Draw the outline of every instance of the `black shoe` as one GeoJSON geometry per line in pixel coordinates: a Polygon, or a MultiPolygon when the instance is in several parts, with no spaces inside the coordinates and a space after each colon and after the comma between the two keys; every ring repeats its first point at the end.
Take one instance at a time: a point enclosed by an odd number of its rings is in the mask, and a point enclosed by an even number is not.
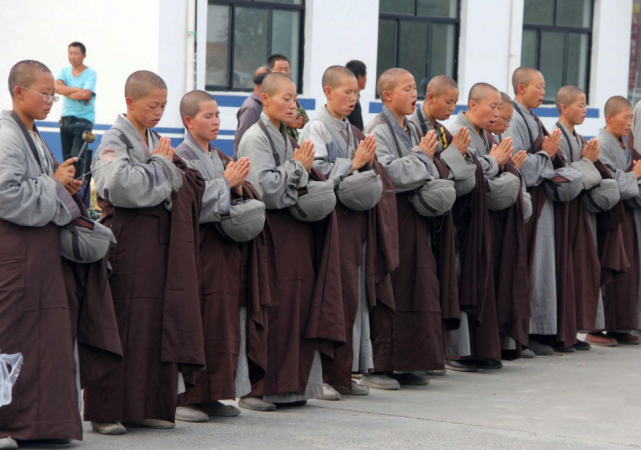
{"type": "Polygon", "coordinates": [[[429,384],[430,380],[430,376],[416,373],[393,373],[388,376],[398,381],[402,385],[411,385],[424,386],[429,384]]]}
{"type": "Polygon", "coordinates": [[[565,347],[562,342],[557,342],[553,347],[553,348],[555,352],[564,353],[571,353],[575,352],[575,348],[573,346],[565,347]]]}
{"type": "Polygon", "coordinates": [[[575,349],[578,350],[582,351],[586,351],[591,349],[591,345],[588,343],[583,341],[577,340],[577,342],[574,346],[575,349]]]}
{"type": "Polygon", "coordinates": [[[277,408],[296,407],[301,407],[307,405],[307,400],[300,400],[302,401],[297,401],[286,403],[281,403],[273,402],[275,403],[273,404],[277,406],[277,408]]]}
{"type": "Polygon", "coordinates": [[[501,369],[503,368],[503,364],[500,360],[492,359],[482,359],[476,361],[476,366],[482,369],[492,370],[501,369]]]}
{"type": "Polygon", "coordinates": [[[554,350],[551,346],[537,342],[539,341],[529,340],[528,347],[533,351],[535,355],[540,356],[548,356],[553,354],[554,350]]]}

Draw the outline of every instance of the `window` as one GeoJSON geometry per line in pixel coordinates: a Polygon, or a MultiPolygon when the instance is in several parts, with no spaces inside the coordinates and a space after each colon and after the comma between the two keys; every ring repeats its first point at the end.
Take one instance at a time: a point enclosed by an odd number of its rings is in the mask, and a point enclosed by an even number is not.
{"type": "Polygon", "coordinates": [[[377,77],[388,68],[401,67],[411,72],[417,83],[419,98],[423,98],[427,84],[432,77],[445,74],[456,79],[459,27],[459,0],[380,0],[377,77]]]}
{"type": "Polygon", "coordinates": [[[302,55],[302,37],[304,6],[303,0],[210,0],[208,5],[206,65],[205,85],[208,90],[250,91],[254,89],[253,78],[255,70],[266,63],[270,54],[279,53],[288,56],[291,66],[291,77],[296,83],[300,92],[301,88],[300,80],[302,55]]]}
{"type": "Polygon", "coordinates": [[[633,0],[632,11],[631,39],[629,68],[629,80],[628,97],[634,106],[641,97],[641,81],[639,71],[641,64],[641,4],[640,0],[633,0]]]}
{"type": "Polygon", "coordinates": [[[543,73],[546,83],[545,103],[554,103],[558,90],[564,85],[574,85],[583,90],[589,98],[589,77],[593,0],[524,0],[524,18],[521,60],[522,65],[536,68],[543,73]]]}

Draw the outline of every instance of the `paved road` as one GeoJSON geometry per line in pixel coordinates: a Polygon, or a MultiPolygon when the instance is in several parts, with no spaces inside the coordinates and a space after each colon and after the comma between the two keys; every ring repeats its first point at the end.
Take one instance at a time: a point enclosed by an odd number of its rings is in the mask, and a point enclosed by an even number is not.
{"type": "MultiPolygon", "coordinates": [[[[125,436],[111,437],[96,435],[86,425],[84,442],[65,447],[76,449],[241,449],[245,450],[286,449],[475,449],[575,450],[594,449],[605,450],[641,448],[641,388],[641,347],[620,347],[611,349],[600,349],[563,356],[558,355],[506,363],[503,370],[471,374],[450,372],[444,377],[433,378],[429,387],[408,387],[396,392],[374,391],[366,398],[345,398],[338,402],[310,401],[307,407],[281,410],[273,413],[255,413],[245,410],[238,418],[216,419],[204,424],[179,423],[174,430],[132,430],[125,436]]],[[[24,446],[20,448],[55,448],[48,446],[24,446]]]]}

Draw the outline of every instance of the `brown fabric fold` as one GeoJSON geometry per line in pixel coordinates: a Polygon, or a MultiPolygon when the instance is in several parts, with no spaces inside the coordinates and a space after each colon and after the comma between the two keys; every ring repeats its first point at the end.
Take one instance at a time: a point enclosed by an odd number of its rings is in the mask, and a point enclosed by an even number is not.
{"type": "MultiPolygon", "coordinates": [[[[267,369],[267,313],[266,306],[270,304],[274,280],[273,254],[268,249],[273,246],[268,224],[254,240],[244,243],[233,242],[222,236],[213,223],[201,224],[199,233],[200,239],[198,267],[199,290],[207,370],[194,373],[193,386],[189,386],[179,401],[180,405],[204,403],[220,400],[236,398],[236,377],[238,368],[241,337],[240,320],[240,306],[247,306],[247,353],[250,382],[256,383],[262,379],[267,369]]],[[[244,182],[243,187],[243,198],[261,200],[251,183],[244,182]]],[[[217,149],[225,168],[232,159],[217,149]]],[[[237,197],[232,191],[232,197],[237,197]]]]}
{"type": "MultiPolygon", "coordinates": [[[[267,210],[267,216],[274,243],[274,254],[277,291],[277,299],[271,302],[269,309],[268,358],[268,369],[263,380],[255,385],[251,395],[258,396],[286,393],[304,394],[313,362],[314,354],[317,350],[326,357],[333,359],[335,351],[346,343],[343,301],[341,287],[340,260],[338,225],[335,211],[322,221],[311,223],[303,222],[294,218],[287,209],[267,210]]],[[[310,178],[316,180],[325,180],[320,172],[313,169],[310,178]]],[[[298,144],[290,138],[294,147],[298,149],[298,144]]]]}
{"type": "MultiPolygon", "coordinates": [[[[360,295],[359,267],[365,270],[366,282],[365,289],[369,307],[373,307],[380,302],[393,310],[394,302],[390,273],[398,266],[398,237],[394,188],[393,183],[375,157],[372,167],[383,181],[384,193],[378,205],[368,211],[353,211],[338,202],[337,207],[340,247],[342,293],[344,304],[346,345],[336,350],[334,359],[323,357],[323,375],[325,382],[351,389],[351,379],[353,356],[353,331],[360,295]],[[363,247],[366,246],[366,255],[364,260],[363,247]]],[[[365,137],[358,129],[352,127],[357,141],[362,141],[365,137]]]]}
{"type": "Polygon", "coordinates": [[[182,171],[183,184],[180,190],[172,195],[172,212],[167,211],[164,204],[149,208],[130,209],[114,207],[103,199],[98,200],[106,214],[103,220],[107,226],[111,225],[118,242],[113,248],[109,258],[113,271],[110,281],[125,360],[118,368],[85,390],[85,420],[100,421],[135,421],[145,419],[159,419],[173,422],[177,403],[178,372],[183,372],[186,384],[193,383],[193,372],[205,366],[203,335],[198,292],[197,261],[199,241],[198,226],[204,181],[197,171],[187,168],[183,161],[175,156],[174,163],[182,171]]]}
{"type": "MultiPolygon", "coordinates": [[[[604,215],[598,223],[599,230],[598,234],[600,250],[604,250],[607,246],[622,242],[629,267],[625,273],[620,273],[615,278],[605,280],[610,282],[603,288],[603,299],[605,319],[605,330],[612,331],[632,330],[638,328],[637,317],[637,304],[639,285],[639,266],[640,262],[639,241],[634,210],[623,201],[621,201],[608,215],[604,215]],[[614,231],[617,222],[621,232],[620,240],[614,231]]],[[[614,266],[624,266],[625,262],[621,253],[615,254],[613,258],[614,266]]],[[[631,152],[633,161],[641,159],[641,155],[629,143],[629,148],[631,152]]],[[[628,172],[633,169],[632,164],[627,170],[628,172]]]]}

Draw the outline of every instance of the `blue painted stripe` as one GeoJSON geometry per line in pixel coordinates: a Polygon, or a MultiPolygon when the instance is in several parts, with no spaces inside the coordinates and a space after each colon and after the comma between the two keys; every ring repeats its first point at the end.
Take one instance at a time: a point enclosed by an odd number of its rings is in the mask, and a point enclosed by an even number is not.
{"type": "MultiPolygon", "coordinates": [[[[369,113],[372,114],[378,114],[382,112],[383,108],[383,104],[380,102],[370,102],[369,107],[369,113]]],[[[466,105],[458,105],[455,109],[453,114],[458,114],[459,111],[463,111],[466,110],[466,105]]],[[[421,104],[417,104],[417,108],[418,108],[422,105],[421,104]]]]}
{"type": "MultiPolygon", "coordinates": [[[[184,128],[162,127],[157,127],[153,129],[161,134],[164,133],[180,134],[184,134],[184,128]]],[[[39,127],[44,127],[59,128],[59,122],[37,121],[36,124],[39,127]]],[[[110,129],[113,126],[109,124],[95,124],[93,128],[94,130],[105,131],[110,129]]]]}
{"type": "Polygon", "coordinates": [[[235,136],[236,130],[219,130],[219,135],[228,136],[235,136]]]}
{"type": "MultiPolygon", "coordinates": [[[[247,95],[234,95],[216,94],[212,94],[215,99],[220,107],[240,107],[243,103],[248,97],[247,95]]],[[[316,100],[308,98],[299,98],[299,101],[302,107],[306,110],[316,110],[316,100]]]]}
{"type": "MultiPolygon", "coordinates": [[[[559,117],[557,109],[553,107],[540,107],[533,110],[536,115],[540,117],[553,118],[559,117]]],[[[369,102],[369,114],[379,114],[382,110],[383,106],[381,102],[369,102]]],[[[600,118],[600,110],[596,108],[588,108],[587,111],[586,118],[600,118]]],[[[454,114],[458,114],[459,111],[465,111],[468,105],[457,105],[454,114]]],[[[417,107],[420,107],[420,104],[417,104],[417,107]]]]}

